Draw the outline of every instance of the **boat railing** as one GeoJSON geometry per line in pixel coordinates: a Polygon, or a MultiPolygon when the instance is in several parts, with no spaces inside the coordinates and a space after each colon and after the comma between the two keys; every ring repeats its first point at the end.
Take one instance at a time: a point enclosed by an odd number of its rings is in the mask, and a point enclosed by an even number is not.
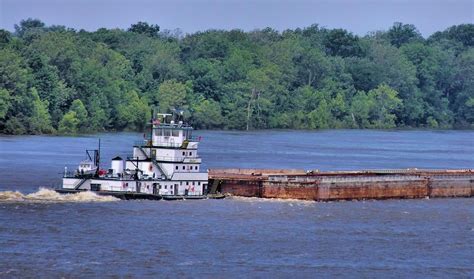
{"type": "Polygon", "coordinates": [[[138,140],[140,141],[135,141],[134,144],[134,146],[148,146],[150,145],[149,142],[150,144],[149,140],[138,140]]]}
{"type": "Polygon", "coordinates": [[[196,142],[200,142],[202,138],[200,137],[202,136],[190,136],[189,138],[188,136],[188,141],[196,142]]]}
{"type": "Polygon", "coordinates": [[[198,192],[187,192],[189,193],[185,194],[185,196],[200,196],[203,195],[198,192]]]}
{"type": "Polygon", "coordinates": [[[68,170],[68,171],[63,172],[63,178],[74,178],[79,174],[77,170],[73,170],[75,171],[68,170]]]}
{"type": "MultiPolygon", "coordinates": [[[[171,147],[178,148],[182,146],[182,143],[164,142],[156,142],[155,141],[154,146],[159,147],[171,147]]],[[[136,146],[146,147],[150,146],[150,142],[148,141],[142,140],[144,141],[137,141],[133,144],[136,146]]]]}

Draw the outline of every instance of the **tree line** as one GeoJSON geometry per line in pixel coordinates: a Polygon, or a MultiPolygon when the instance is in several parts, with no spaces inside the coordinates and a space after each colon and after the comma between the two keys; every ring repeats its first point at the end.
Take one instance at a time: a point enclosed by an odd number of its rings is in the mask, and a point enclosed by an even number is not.
{"type": "Polygon", "coordinates": [[[457,25],[424,38],[414,25],[395,23],[389,30],[373,32],[361,37],[342,29],[327,29],[317,25],[280,32],[269,28],[247,32],[240,30],[211,30],[184,35],[179,32],[161,31],[158,25],[139,22],[126,30],[101,28],[94,32],[80,31],[62,26],[47,26],[38,19],[25,19],[15,26],[15,32],[0,30],[0,134],[18,134],[81,133],[103,131],[142,130],[149,120],[152,107],[158,107],[162,113],[175,108],[185,109],[187,120],[199,129],[260,129],[393,128],[397,127],[432,128],[474,128],[474,24],[457,25]]]}

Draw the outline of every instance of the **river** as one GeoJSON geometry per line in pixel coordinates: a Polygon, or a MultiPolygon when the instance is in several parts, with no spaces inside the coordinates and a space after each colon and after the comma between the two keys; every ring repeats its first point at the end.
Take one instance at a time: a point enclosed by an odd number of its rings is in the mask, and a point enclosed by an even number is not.
{"type": "MultiPolygon", "coordinates": [[[[0,136],[0,277],[176,277],[363,277],[474,277],[474,199],[395,200],[323,203],[302,201],[265,200],[250,198],[234,198],[222,200],[182,201],[120,201],[85,195],[66,198],[41,188],[58,184],[64,167],[73,168],[85,155],[85,148],[95,148],[101,137],[103,167],[107,168],[111,157],[130,154],[133,142],[142,138],[142,133],[109,133],[80,137],[29,136],[0,136]]],[[[474,131],[407,131],[330,130],[326,131],[263,131],[247,132],[225,131],[195,131],[202,139],[199,151],[206,168],[238,167],[245,168],[287,168],[333,170],[399,168],[474,168],[474,131]]]]}

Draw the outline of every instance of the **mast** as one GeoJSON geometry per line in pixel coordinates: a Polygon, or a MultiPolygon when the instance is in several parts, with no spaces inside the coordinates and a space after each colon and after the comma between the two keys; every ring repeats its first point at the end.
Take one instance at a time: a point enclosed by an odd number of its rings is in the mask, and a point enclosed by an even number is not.
{"type": "MultiPolygon", "coordinates": [[[[152,108],[152,113],[150,123],[151,124],[150,131],[150,144],[148,145],[152,146],[153,144],[153,129],[155,118],[154,120],[155,116],[155,107],[152,108]]],[[[150,155],[151,153],[151,148],[150,150],[150,155]]]]}
{"type": "Polygon", "coordinates": [[[100,167],[100,160],[101,144],[101,139],[99,138],[98,146],[98,150],[96,150],[94,156],[95,154],[94,158],[95,156],[94,160],[94,164],[97,166],[96,171],[96,175],[100,174],[99,173],[100,167]]]}

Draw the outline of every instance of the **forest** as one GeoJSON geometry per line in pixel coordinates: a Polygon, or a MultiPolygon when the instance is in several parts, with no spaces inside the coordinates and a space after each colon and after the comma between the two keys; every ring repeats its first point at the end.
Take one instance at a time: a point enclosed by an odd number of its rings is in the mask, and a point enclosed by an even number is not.
{"type": "Polygon", "coordinates": [[[457,25],[424,38],[414,25],[396,22],[387,31],[374,31],[360,37],[344,29],[329,29],[315,24],[308,27],[282,31],[267,28],[252,31],[232,30],[211,30],[184,35],[178,30],[161,30],[158,25],[141,22],[132,25],[127,29],[99,29],[93,32],[54,25],[48,26],[40,20],[29,18],[15,25],[15,31],[0,30],[0,134],[70,134],[109,131],[142,131],[150,120],[152,108],[164,113],[178,108],[184,110],[186,120],[199,129],[363,129],[419,128],[442,129],[474,129],[474,24],[457,25]]]}

